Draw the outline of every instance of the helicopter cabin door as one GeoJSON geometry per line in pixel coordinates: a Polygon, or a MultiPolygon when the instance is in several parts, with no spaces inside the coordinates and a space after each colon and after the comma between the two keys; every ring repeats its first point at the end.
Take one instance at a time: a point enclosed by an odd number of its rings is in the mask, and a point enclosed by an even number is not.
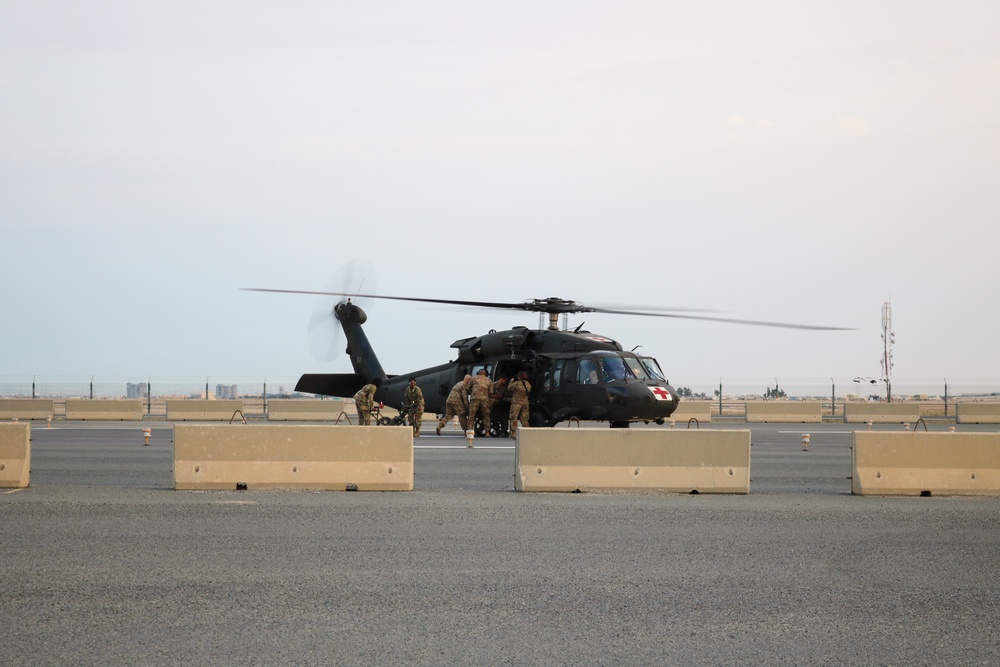
{"type": "Polygon", "coordinates": [[[603,405],[605,396],[602,370],[597,357],[585,356],[579,358],[567,371],[566,381],[570,388],[567,394],[577,413],[582,418],[591,418],[593,407],[603,405]]]}

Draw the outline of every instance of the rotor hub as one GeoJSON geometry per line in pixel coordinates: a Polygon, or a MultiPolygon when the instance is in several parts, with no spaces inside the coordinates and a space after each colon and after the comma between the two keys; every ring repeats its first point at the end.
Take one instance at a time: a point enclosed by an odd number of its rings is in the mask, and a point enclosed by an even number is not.
{"type": "Polygon", "coordinates": [[[545,299],[536,299],[525,303],[529,308],[537,312],[544,312],[550,314],[576,313],[579,312],[590,312],[594,309],[570,300],[563,299],[559,297],[549,297],[545,299]]]}
{"type": "Polygon", "coordinates": [[[334,308],[333,312],[338,321],[359,324],[364,324],[367,320],[367,315],[361,308],[354,304],[349,299],[345,302],[338,303],[334,308]]]}

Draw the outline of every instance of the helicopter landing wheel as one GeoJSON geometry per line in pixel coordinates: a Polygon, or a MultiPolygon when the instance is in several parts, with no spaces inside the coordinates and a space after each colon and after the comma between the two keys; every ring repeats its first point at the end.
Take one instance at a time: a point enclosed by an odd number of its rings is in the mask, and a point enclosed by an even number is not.
{"type": "Polygon", "coordinates": [[[546,425],[546,421],[543,415],[539,412],[532,412],[529,414],[529,418],[528,422],[530,427],[543,427],[546,425]]]}
{"type": "Polygon", "coordinates": [[[610,424],[610,428],[629,428],[631,424],[627,421],[611,421],[610,424]]]}
{"type": "Polygon", "coordinates": [[[509,437],[510,434],[509,429],[509,423],[505,420],[493,420],[493,423],[491,427],[491,433],[492,437],[505,438],[509,437]]]}

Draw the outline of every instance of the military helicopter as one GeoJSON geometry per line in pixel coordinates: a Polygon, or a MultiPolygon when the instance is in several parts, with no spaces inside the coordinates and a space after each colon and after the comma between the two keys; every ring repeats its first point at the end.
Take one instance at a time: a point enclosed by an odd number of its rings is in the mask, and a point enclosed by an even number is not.
{"type": "MultiPolygon", "coordinates": [[[[466,374],[473,375],[484,369],[493,381],[503,377],[513,379],[519,371],[527,371],[531,387],[529,425],[552,426],[569,419],[605,421],[613,428],[624,428],[635,422],[663,424],[677,408],[680,398],[655,358],[625,350],[618,341],[583,330],[581,325],[571,330],[558,328],[560,315],[588,312],[692,319],[776,327],[819,330],[840,329],[832,327],[746,320],[678,313],[678,309],[593,307],[557,297],[509,303],[391,296],[330,291],[315,291],[245,288],[249,291],[303,294],[341,297],[330,313],[339,323],[345,336],[354,373],[302,375],[294,389],[299,392],[342,397],[351,396],[376,376],[384,381],[375,399],[400,410],[409,378],[413,377],[423,393],[426,411],[443,414],[448,393],[466,374]],[[368,314],[353,301],[361,298],[416,302],[545,313],[549,327],[533,329],[524,326],[458,339],[450,345],[457,350],[457,358],[451,362],[401,375],[386,374],[362,328],[368,314]]],[[[507,436],[506,406],[500,404],[501,414],[494,414],[491,426],[477,420],[476,435],[483,435],[488,427],[492,436],[507,436]]]]}

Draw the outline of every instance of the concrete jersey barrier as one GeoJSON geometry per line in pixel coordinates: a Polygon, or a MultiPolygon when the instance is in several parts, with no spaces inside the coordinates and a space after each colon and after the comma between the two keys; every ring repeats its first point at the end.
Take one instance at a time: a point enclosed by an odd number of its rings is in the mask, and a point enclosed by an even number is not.
{"type": "Polygon", "coordinates": [[[822,423],[822,404],[818,401],[748,401],[745,405],[746,423],[822,423]]]}
{"type": "Polygon", "coordinates": [[[995,424],[1000,423],[1000,402],[960,402],[956,404],[956,423],[963,424],[995,424]]]}
{"type": "Polygon", "coordinates": [[[849,423],[865,423],[869,421],[876,423],[893,423],[916,422],[920,417],[920,409],[919,404],[902,402],[892,403],[875,402],[869,403],[857,403],[849,402],[844,404],[844,422],[849,423]]]}
{"type": "Polygon", "coordinates": [[[519,491],[566,492],[604,490],[621,490],[745,494],[749,493],[750,475],[750,430],[583,429],[519,428],[517,434],[515,458],[515,488],[519,491]]]}
{"type": "Polygon", "coordinates": [[[0,419],[9,420],[13,419],[24,420],[45,420],[54,417],[54,400],[50,399],[0,399],[0,419]]]}
{"type": "Polygon", "coordinates": [[[166,404],[167,419],[173,421],[228,421],[233,419],[235,415],[237,421],[241,421],[237,411],[243,412],[244,404],[242,400],[216,400],[194,399],[167,399],[166,404]]]}
{"type": "Polygon", "coordinates": [[[355,490],[408,491],[413,489],[413,452],[412,429],[404,426],[357,427],[325,425],[214,425],[178,424],[174,427],[174,487],[179,490],[263,490],[278,489],[301,490],[355,490]]]}
{"type": "Polygon", "coordinates": [[[335,421],[344,411],[344,400],[340,399],[327,400],[311,399],[273,399],[268,401],[267,417],[269,421],[335,421]]]}
{"type": "Polygon", "coordinates": [[[70,420],[100,420],[139,421],[143,420],[143,403],[141,399],[67,399],[65,407],[65,419],[70,420]]]}
{"type": "Polygon", "coordinates": [[[0,488],[27,488],[30,480],[30,424],[10,423],[0,424],[0,488]]]}
{"type": "Polygon", "coordinates": [[[676,410],[670,417],[678,423],[686,422],[693,418],[697,420],[701,423],[706,423],[711,422],[711,415],[712,403],[709,401],[691,401],[681,400],[676,410]]]}
{"type": "Polygon", "coordinates": [[[1000,433],[961,433],[856,431],[853,437],[852,466],[852,493],[859,495],[1000,495],[1000,433]]]}

